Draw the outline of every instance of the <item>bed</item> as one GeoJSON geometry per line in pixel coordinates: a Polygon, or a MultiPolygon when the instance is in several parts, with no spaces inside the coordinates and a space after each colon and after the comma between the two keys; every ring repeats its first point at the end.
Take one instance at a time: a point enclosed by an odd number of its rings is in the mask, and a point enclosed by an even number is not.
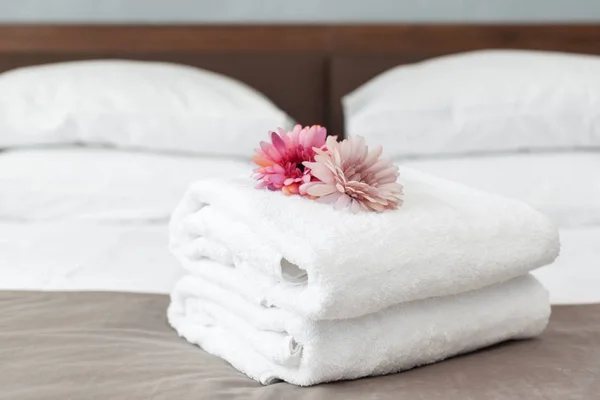
{"type": "MultiPolygon", "coordinates": [[[[555,264],[536,273],[550,291],[554,307],[550,327],[542,337],[532,341],[509,343],[401,374],[301,389],[284,383],[261,387],[226,364],[178,338],[164,320],[169,291],[183,273],[168,251],[166,226],[170,210],[192,180],[215,174],[249,174],[252,168],[248,159],[170,154],[107,148],[61,146],[0,151],[0,180],[5,188],[22,181],[32,166],[51,175],[53,165],[59,178],[72,166],[74,181],[84,182],[89,165],[100,165],[107,182],[124,188],[128,181],[139,183],[127,194],[151,207],[149,211],[127,209],[108,218],[64,218],[78,213],[79,202],[65,208],[63,203],[41,202],[23,196],[29,215],[16,212],[21,203],[0,203],[0,261],[0,397],[10,399],[97,399],[335,398],[391,398],[456,399],[497,397],[505,399],[592,399],[600,388],[600,270],[599,265],[600,222],[584,218],[587,213],[575,207],[565,218],[571,223],[561,226],[563,254],[555,264]],[[60,160],[69,160],[61,171],[60,160]]],[[[334,135],[344,133],[341,97],[389,67],[450,53],[487,48],[521,48],[600,54],[600,26],[425,26],[0,26],[0,71],[51,62],[114,58],[176,62],[210,70],[236,78],[260,91],[299,123],[326,125],[334,135]]],[[[479,159],[399,160],[399,163],[513,197],[528,197],[508,180],[490,188],[488,176],[500,167],[530,162],[526,155],[479,159]]],[[[542,171],[566,155],[551,154],[537,164],[542,171]]],[[[598,153],[591,153],[580,168],[598,167],[598,153]]],[[[42,173],[35,190],[48,190],[52,179],[42,173]]],[[[85,183],[81,191],[103,190],[85,183]]],[[[561,160],[560,166],[581,161],[561,160]]]]}

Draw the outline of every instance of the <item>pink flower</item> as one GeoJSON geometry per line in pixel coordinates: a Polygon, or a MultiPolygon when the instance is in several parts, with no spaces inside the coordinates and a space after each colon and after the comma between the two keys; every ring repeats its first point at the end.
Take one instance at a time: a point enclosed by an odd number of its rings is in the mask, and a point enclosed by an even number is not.
{"type": "Polygon", "coordinates": [[[354,213],[360,210],[374,211],[378,212],[395,209],[402,204],[401,196],[403,188],[397,181],[399,175],[398,168],[388,159],[379,159],[382,151],[381,146],[371,151],[366,147],[364,138],[357,136],[338,142],[330,136],[326,142],[326,149],[316,149],[315,162],[304,162],[305,166],[310,169],[310,173],[319,180],[305,183],[300,187],[301,193],[316,197],[320,202],[334,203],[337,210],[349,206],[354,213]]]}
{"type": "Polygon", "coordinates": [[[302,128],[301,125],[296,125],[292,131],[286,132],[280,128],[278,130],[279,134],[270,131],[271,143],[261,142],[260,149],[256,149],[253,161],[260,167],[254,170],[254,178],[260,181],[258,188],[267,188],[274,191],[281,190],[285,195],[298,194],[300,184],[310,182],[312,177],[303,163],[309,161],[314,161],[315,150],[324,146],[326,137],[326,128],[318,126],[306,127],[302,128]]]}

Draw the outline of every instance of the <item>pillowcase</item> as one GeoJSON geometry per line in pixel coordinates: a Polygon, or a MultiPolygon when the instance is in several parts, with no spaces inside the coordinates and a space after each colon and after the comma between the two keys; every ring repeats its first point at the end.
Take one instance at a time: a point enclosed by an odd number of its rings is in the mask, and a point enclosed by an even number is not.
{"type": "Polygon", "coordinates": [[[266,136],[268,131],[278,127],[289,129],[293,124],[292,120],[259,92],[240,82],[222,75],[192,67],[167,63],[118,60],[97,60],[62,63],[22,68],[0,74],[0,148],[17,146],[77,143],[163,151],[178,151],[203,154],[250,157],[258,142],[266,136]]]}
{"type": "Polygon", "coordinates": [[[347,134],[364,136],[368,142],[381,144],[389,155],[396,157],[499,152],[533,151],[548,149],[571,149],[600,147],[600,57],[561,53],[509,50],[486,50],[441,57],[415,64],[396,67],[376,77],[343,98],[347,134]]]}
{"type": "Polygon", "coordinates": [[[219,157],[191,157],[143,152],[118,151],[106,149],[74,148],[20,149],[10,150],[0,153],[0,222],[15,221],[21,222],[38,221],[83,221],[107,224],[142,223],[165,223],[191,183],[199,179],[242,175],[251,176],[252,167],[250,162],[219,157]]]}

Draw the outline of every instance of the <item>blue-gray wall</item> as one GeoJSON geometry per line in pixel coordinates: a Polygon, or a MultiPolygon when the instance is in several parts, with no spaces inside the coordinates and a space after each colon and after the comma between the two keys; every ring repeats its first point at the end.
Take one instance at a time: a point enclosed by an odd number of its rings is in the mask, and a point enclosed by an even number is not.
{"type": "Polygon", "coordinates": [[[189,22],[204,23],[254,23],[271,22],[292,23],[296,22],[311,23],[394,22],[473,22],[592,21],[600,21],[600,0],[0,0],[0,22],[72,22],[125,23],[130,22],[153,23],[189,22]]]}

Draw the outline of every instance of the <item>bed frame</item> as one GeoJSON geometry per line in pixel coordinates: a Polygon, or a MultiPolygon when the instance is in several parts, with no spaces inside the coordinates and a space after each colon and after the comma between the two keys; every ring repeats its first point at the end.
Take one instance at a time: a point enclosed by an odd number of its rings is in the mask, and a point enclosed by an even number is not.
{"type": "Polygon", "coordinates": [[[231,76],[247,83],[265,94],[300,123],[326,125],[333,134],[343,133],[343,121],[340,100],[342,96],[379,73],[393,66],[451,53],[486,48],[511,48],[548,50],[600,54],[600,25],[339,25],[324,26],[316,25],[191,26],[71,25],[8,25],[0,26],[0,72],[22,66],[61,61],[103,58],[119,58],[168,61],[201,67],[231,76]]]}

